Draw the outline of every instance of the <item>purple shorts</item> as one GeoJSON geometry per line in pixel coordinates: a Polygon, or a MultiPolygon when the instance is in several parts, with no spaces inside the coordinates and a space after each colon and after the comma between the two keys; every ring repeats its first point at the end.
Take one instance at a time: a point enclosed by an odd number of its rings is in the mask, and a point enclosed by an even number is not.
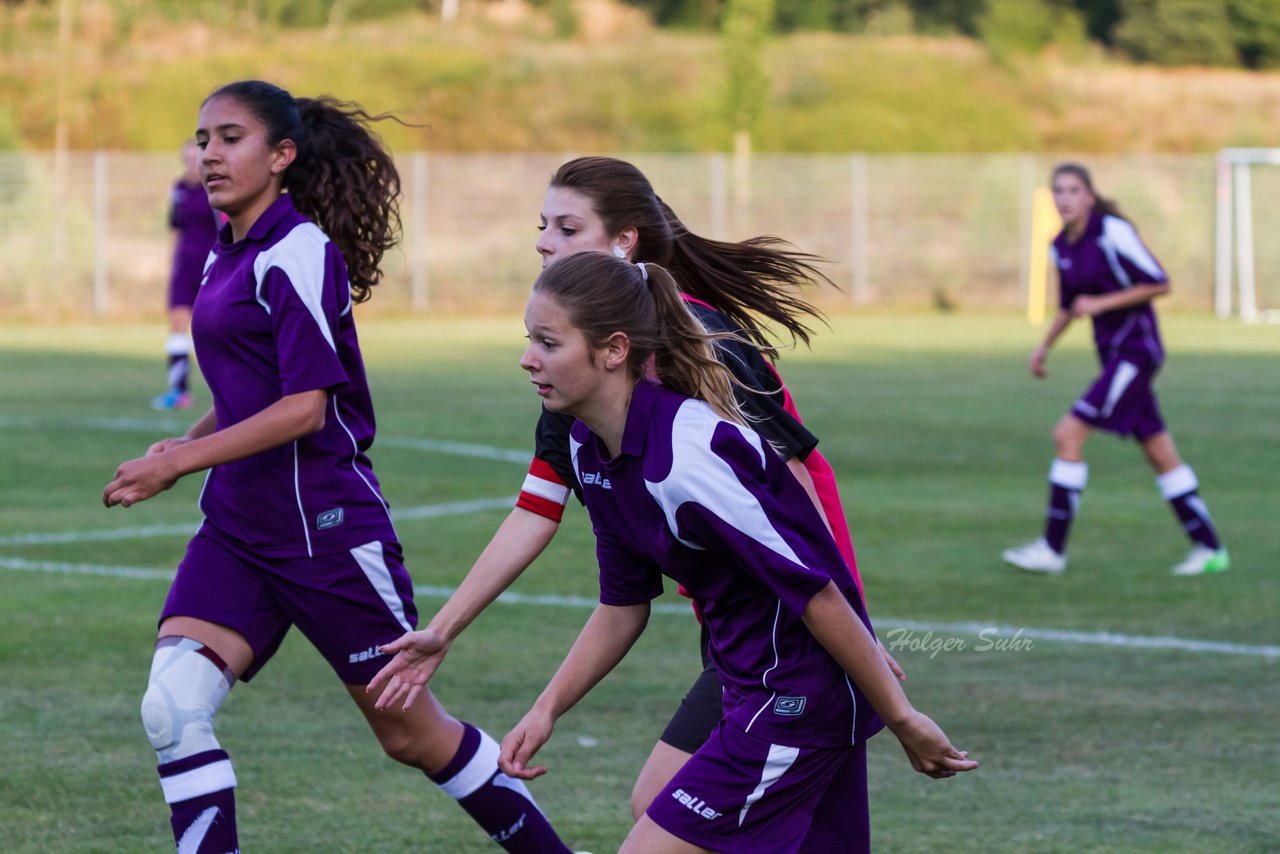
{"type": "Polygon", "coordinates": [[[687,762],[649,806],[645,813],[659,826],[686,842],[711,850],[733,854],[791,854],[800,850],[810,854],[856,854],[870,850],[865,744],[836,748],[808,748],[773,744],[722,722],[703,747],[687,762]]]}
{"type": "Polygon", "coordinates": [[[1073,405],[1071,414],[1095,428],[1135,438],[1142,441],[1165,430],[1165,424],[1152,388],[1159,365],[1117,357],[1104,363],[1102,371],[1096,380],[1073,405]]]}
{"type": "Polygon", "coordinates": [[[274,656],[290,626],[296,624],[346,684],[365,685],[388,659],[377,648],[415,627],[417,619],[410,576],[403,565],[399,543],[375,541],[348,551],[308,558],[263,557],[209,530],[207,524],[191,539],[159,619],[177,616],[193,617],[229,627],[245,637],[255,656],[241,680],[248,681],[274,656]]]}

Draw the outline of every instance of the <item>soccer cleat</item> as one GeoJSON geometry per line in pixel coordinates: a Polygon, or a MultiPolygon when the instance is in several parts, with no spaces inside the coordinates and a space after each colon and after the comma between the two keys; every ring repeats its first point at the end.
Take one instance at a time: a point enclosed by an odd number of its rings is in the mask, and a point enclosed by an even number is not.
{"type": "Polygon", "coordinates": [[[1026,571],[1053,574],[1063,573],[1066,565],[1066,556],[1054,551],[1043,537],[1022,546],[1005,550],[1001,555],[1004,561],[1026,571]]]}
{"type": "Polygon", "coordinates": [[[1216,550],[1197,544],[1183,561],[1173,567],[1172,574],[1176,576],[1193,576],[1224,572],[1230,568],[1230,560],[1226,548],[1220,548],[1216,550]]]}
{"type": "Polygon", "coordinates": [[[171,390],[162,395],[152,398],[151,403],[153,409],[164,411],[175,410],[184,410],[190,408],[192,404],[192,399],[190,393],[171,390]]]}

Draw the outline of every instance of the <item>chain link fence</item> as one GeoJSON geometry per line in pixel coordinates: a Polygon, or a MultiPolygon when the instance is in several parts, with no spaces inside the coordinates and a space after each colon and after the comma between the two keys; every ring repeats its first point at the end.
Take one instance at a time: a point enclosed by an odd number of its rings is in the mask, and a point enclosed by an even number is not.
{"type": "MultiPolygon", "coordinates": [[[[658,191],[694,232],[725,239],[774,234],[830,261],[825,269],[839,288],[814,291],[812,300],[828,312],[879,306],[1009,311],[1026,305],[1030,273],[1032,196],[1059,158],[1043,155],[756,155],[745,165],[723,154],[623,155],[647,173],[658,191]]],[[[95,316],[121,318],[158,316],[163,313],[172,242],[166,225],[169,188],[181,170],[176,154],[111,152],[39,153],[0,153],[0,317],[49,320],[95,316]]],[[[540,264],[533,248],[545,184],[556,167],[571,155],[406,153],[398,157],[404,188],[402,245],[384,260],[386,279],[364,311],[462,313],[519,311],[540,264]]],[[[1117,199],[1169,273],[1174,287],[1168,306],[1206,312],[1213,307],[1215,161],[1212,155],[1089,156],[1085,161],[1102,193],[1117,199]]],[[[1259,282],[1276,281],[1280,260],[1270,241],[1258,240],[1259,282]]],[[[1258,185],[1256,235],[1272,234],[1268,198],[1277,186],[1258,185]]]]}

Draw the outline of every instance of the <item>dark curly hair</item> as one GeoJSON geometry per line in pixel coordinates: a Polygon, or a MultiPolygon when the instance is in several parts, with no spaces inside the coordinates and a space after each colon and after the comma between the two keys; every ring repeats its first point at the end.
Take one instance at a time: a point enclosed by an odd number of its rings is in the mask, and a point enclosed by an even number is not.
{"type": "Polygon", "coordinates": [[[389,114],[371,115],[357,104],[328,96],[297,98],[276,85],[258,80],[244,80],[220,86],[204,100],[230,96],[249,110],[265,127],[270,145],[290,138],[297,148],[297,156],[284,175],[284,188],[289,192],[296,210],[316,223],[340,250],[346,263],[353,301],[364,302],[383,276],[379,266],[385,252],[399,241],[401,229],[399,210],[401,183],[394,161],[377,134],[367,127],[373,122],[397,118],[389,114]]]}

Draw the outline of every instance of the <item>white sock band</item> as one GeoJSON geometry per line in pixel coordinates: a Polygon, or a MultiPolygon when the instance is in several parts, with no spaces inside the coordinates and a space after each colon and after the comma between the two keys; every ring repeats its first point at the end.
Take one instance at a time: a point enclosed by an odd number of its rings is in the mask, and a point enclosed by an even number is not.
{"type": "Polygon", "coordinates": [[[1088,476],[1088,464],[1084,462],[1070,461],[1055,458],[1052,462],[1048,478],[1050,483],[1071,490],[1081,491],[1086,487],[1088,476]]]}
{"type": "Polygon", "coordinates": [[[1198,481],[1191,467],[1184,463],[1173,469],[1156,477],[1155,481],[1163,497],[1167,501],[1183,496],[1198,489],[1198,481]]]}
{"type": "Polygon", "coordinates": [[[498,759],[501,751],[498,743],[482,730],[478,730],[481,739],[474,755],[460,771],[447,781],[438,785],[445,793],[456,800],[460,800],[475,792],[489,780],[498,769],[498,759]]]}
{"type": "Polygon", "coordinates": [[[170,333],[166,341],[166,355],[171,357],[176,356],[184,356],[189,355],[191,347],[189,338],[186,334],[180,333],[170,333]]]}

